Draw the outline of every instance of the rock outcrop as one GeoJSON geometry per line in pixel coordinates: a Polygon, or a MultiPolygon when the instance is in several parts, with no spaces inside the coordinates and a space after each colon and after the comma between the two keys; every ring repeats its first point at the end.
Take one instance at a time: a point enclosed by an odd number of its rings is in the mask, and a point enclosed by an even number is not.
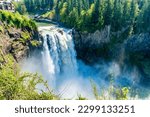
{"type": "Polygon", "coordinates": [[[99,31],[98,29],[96,32],[92,33],[83,32],[73,31],[74,40],[78,58],[83,60],[88,63],[93,63],[95,60],[96,59],[100,57],[101,56],[101,52],[98,51],[100,50],[105,51],[106,47],[106,44],[110,42],[110,28],[111,28],[110,26],[106,26],[103,30],[99,31]]]}
{"type": "Polygon", "coordinates": [[[33,35],[32,33],[30,36],[31,37],[28,37],[26,42],[23,41],[23,37],[24,39],[23,34],[25,32],[20,29],[18,29],[10,27],[7,29],[1,22],[1,25],[0,26],[3,27],[3,31],[0,31],[0,48],[2,53],[0,54],[4,53],[2,54],[12,54],[12,55],[15,59],[18,62],[23,59],[23,58],[28,56],[31,50],[32,49],[33,49],[31,42],[31,40],[33,40],[35,35],[36,35],[38,34],[33,35]]]}
{"type": "Polygon", "coordinates": [[[110,40],[110,26],[106,26],[103,30],[100,31],[98,30],[93,33],[81,32],[83,33],[79,32],[74,32],[74,36],[76,45],[79,45],[79,47],[81,43],[81,45],[83,44],[88,47],[94,47],[92,46],[97,47],[98,47],[98,46],[109,42],[110,40]],[[79,39],[81,40],[78,40],[79,39]]]}
{"type": "Polygon", "coordinates": [[[138,67],[139,71],[141,71],[141,72],[143,76],[141,80],[141,82],[145,85],[150,85],[150,34],[148,33],[142,33],[144,34],[134,35],[132,37],[128,38],[126,42],[125,41],[125,45],[126,55],[129,60],[127,60],[131,62],[130,63],[138,67]]]}
{"type": "Polygon", "coordinates": [[[78,32],[73,33],[74,37],[75,45],[77,53],[78,58],[83,60],[85,63],[90,64],[98,63],[100,60],[109,61],[107,62],[114,61],[115,61],[121,66],[122,70],[123,70],[129,67],[126,66],[132,67],[130,66],[137,68],[139,72],[142,76],[140,79],[141,80],[140,82],[144,85],[150,86],[150,33],[146,33],[133,35],[129,37],[129,33],[128,32],[130,31],[129,27],[125,28],[120,31],[116,32],[111,32],[110,26],[108,26],[101,30],[91,34],[78,32]]]}
{"type": "Polygon", "coordinates": [[[129,53],[130,52],[142,52],[140,51],[146,52],[150,52],[150,34],[148,33],[142,33],[144,34],[134,35],[127,39],[126,43],[125,41],[126,49],[129,53]]]}

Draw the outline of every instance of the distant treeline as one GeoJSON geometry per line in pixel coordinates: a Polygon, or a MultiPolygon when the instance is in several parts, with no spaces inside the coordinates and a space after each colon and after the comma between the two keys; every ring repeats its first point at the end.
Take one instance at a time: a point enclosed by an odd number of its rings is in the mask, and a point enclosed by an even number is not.
{"type": "Polygon", "coordinates": [[[92,32],[98,29],[102,29],[105,25],[111,25],[113,31],[117,31],[122,29],[123,28],[128,26],[131,27],[132,33],[134,33],[145,32],[150,31],[150,0],[24,0],[24,4],[28,12],[34,12],[36,11],[37,13],[41,11],[45,12],[44,17],[47,17],[55,20],[60,21],[70,27],[74,27],[77,29],[84,31],[92,32]]]}

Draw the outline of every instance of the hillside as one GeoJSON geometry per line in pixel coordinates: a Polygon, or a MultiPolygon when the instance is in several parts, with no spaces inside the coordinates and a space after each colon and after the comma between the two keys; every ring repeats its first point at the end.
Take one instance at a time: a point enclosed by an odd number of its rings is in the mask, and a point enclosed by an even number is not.
{"type": "Polygon", "coordinates": [[[39,93],[36,87],[37,84],[42,84],[46,87],[47,87],[46,83],[42,78],[42,77],[37,74],[26,73],[22,73],[19,66],[18,62],[27,57],[33,50],[33,49],[39,45],[37,32],[36,27],[33,21],[17,13],[13,13],[5,11],[0,11],[0,99],[9,100],[17,100],[24,99],[28,100],[39,99],[58,99],[58,97],[52,94],[53,93],[49,90],[48,92],[43,92],[39,93]]]}
{"type": "Polygon", "coordinates": [[[24,4],[20,10],[21,13],[25,13],[25,11],[31,13],[40,14],[38,15],[43,14],[42,17],[51,19],[62,23],[66,26],[71,28],[74,27],[74,28],[83,32],[95,32],[96,30],[100,30],[104,28],[107,25],[111,25],[111,30],[114,32],[118,31],[127,26],[131,28],[130,29],[129,34],[133,34],[138,33],[150,31],[149,26],[150,19],[149,16],[150,2],[147,0],[23,0],[25,1],[21,4],[24,4]]]}

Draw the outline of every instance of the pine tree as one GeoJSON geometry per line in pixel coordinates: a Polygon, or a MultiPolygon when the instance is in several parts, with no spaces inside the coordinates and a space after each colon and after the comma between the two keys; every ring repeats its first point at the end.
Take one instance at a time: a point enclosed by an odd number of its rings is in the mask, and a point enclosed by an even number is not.
{"type": "MultiPolygon", "coordinates": [[[[26,7],[28,12],[35,12],[36,10],[37,14],[41,10],[55,14],[55,18],[56,20],[61,22],[70,27],[75,27],[79,29],[79,30],[88,31],[94,32],[96,30],[100,30],[106,25],[111,25],[113,31],[117,31],[123,28],[130,27],[130,30],[131,34],[140,32],[149,31],[150,18],[149,13],[150,15],[150,1],[148,0],[24,0],[24,3],[26,7]]],[[[25,12],[25,6],[23,9],[24,9],[25,12]]]]}
{"type": "Polygon", "coordinates": [[[90,27],[90,30],[88,31],[93,31],[93,28],[96,28],[94,26],[98,23],[98,19],[96,15],[97,15],[96,12],[95,4],[93,4],[95,3],[91,4],[91,6],[87,13],[87,28],[90,27]]]}
{"type": "Polygon", "coordinates": [[[112,13],[113,9],[113,0],[107,0],[106,3],[106,7],[104,15],[104,24],[106,25],[110,25],[112,21],[113,11],[112,13]]]}
{"type": "Polygon", "coordinates": [[[120,29],[121,28],[121,24],[122,24],[120,20],[121,20],[122,16],[122,5],[121,0],[115,0],[114,3],[113,15],[112,20],[112,26],[114,31],[116,31],[120,29]]]}
{"type": "Polygon", "coordinates": [[[104,24],[104,16],[105,4],[105,0],[100,0],[99,13],[99,19],[98,17],[99,20],[97,25],[99,26],[97,26],[98,28],[99,29],[103,28],[104,24]]]}
{"type": "Polygon", "coordinates": [[[121,22],[122,22],[122,26],[124,27],[129,25],[130,19],[130,12],[131,4],[131,0],[124,0],[126,1],[122,4],[124,4],[123,9],[123,14],[121,22]]]}
{"type": "Polygon", "coordinates": [[[78,23],[77,25],[78,17],[78,13],[76,8],[74,7],[72,11],[69,13],[68,20],[68,25],[72,27],[76,27],[77,28],[78,23]]]}
{"type": "Polygon", "coordinates": [[[143,25],[142,26],[144,27],[144,31],[149,32],[150,32],[150,1],[147,1],[147,3],[145,3],[145,6],[143,16],[143,25]]]}
{"type": "Polygon", "coordinates": [[[68,4],[69,3],[65,2],[64,1],[62,9],[60,10],[60,14],[61,20],[62,22],[67,23],[68,13],[68,4]]]}
{"type": "Polygon", "coordinates": [[[130,17],[131,24],[133,24],[134,23],[136,18],[138,15],[139,10],[138,5],[136,0],[132,0],[131,4],[130,17]]]}
{"type": "Polygon", "coordinates": [[[52,10],[54,5],[54,1],[53,0],[49,0],[50,10],[52,10]]]}
{"type": "Polygon", "coordinates": [[[139,11],[138,5],[136,0],[132,0],[131,4],[130,17],[130,31],[129,35],[134,34],[135,33],[136,25],[137,21],[136,23],[137,19],[136,21],[139,11]]]}

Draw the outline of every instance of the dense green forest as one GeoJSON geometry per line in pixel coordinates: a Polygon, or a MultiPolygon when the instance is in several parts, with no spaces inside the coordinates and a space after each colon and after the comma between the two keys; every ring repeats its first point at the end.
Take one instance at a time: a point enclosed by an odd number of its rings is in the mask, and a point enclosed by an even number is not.
{"type": "Polygon", "coordinates": [[[31,13],[33,12],[38,14],[39,13],[44,13],[43,17],[45,17],[62,22],[63,23],[67,26],[69,27],[73,27],[82,31],[85,31],[92,32],[98,29],[100,30],[106,25],[111,25],[112,27],[112,31],[117,31],[128,26],[131,28],[131,33],[136,33],[150,31],[150,9],[150,1],[148,0],[24,0],[24,2],[21,2],[19,6],[20,12],[25,13],[26,11],[31,13]]]}

